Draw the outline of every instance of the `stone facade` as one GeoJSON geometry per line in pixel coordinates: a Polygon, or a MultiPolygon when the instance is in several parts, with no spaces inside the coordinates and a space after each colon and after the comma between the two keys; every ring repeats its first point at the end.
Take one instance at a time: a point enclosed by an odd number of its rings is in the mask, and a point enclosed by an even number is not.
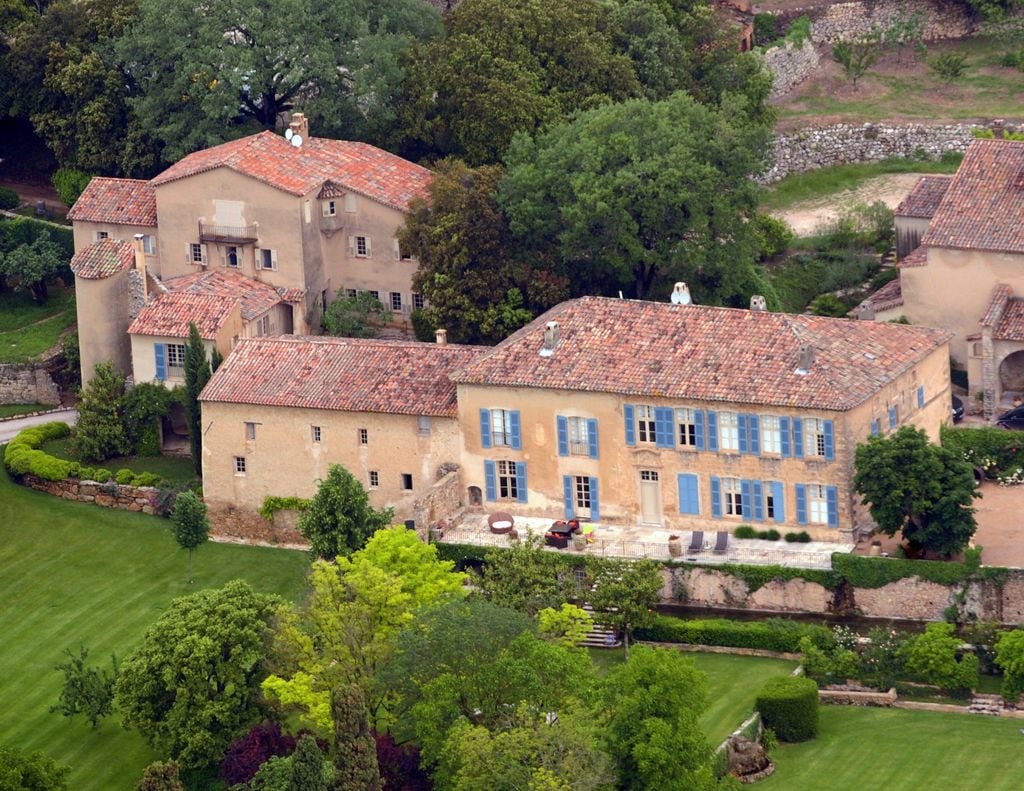
{"type": "Polygon", "coordinates": [[[139,487],[109,483],[101,483],[87,480],[67,479],[60,481],[45,481],[30,475],[25,475],[20,482],[29,487],[67,500],[91,503],[103,507],[149,514],[155,513],[154,501],[158,491],[155,487],[139,487]]]}
{"type": "Polygon", "coordinates": [[[45,364],[27,364],[23,365],[5,364],[0,366],[0,404],[31,404],[35,403],[56,405],[60,403],[59,390],[45,364]]]}
{"type": "Polygon", "coordinates": [[[799,48],[786,41],[784,45],[767,49],[763,54],[765,66],[773,75],[772,98],[783,96],[808,77],[819,66],[820,58],[817,49],[810,40],[805,40],[799,48]]]}
{"type": "Polygon", "coordinates": [[[212,535],[219,539],[249,543],[263,543],[295,548],[309,546],[297,528],[299,512],[282,510],[275,513],[272,521],[264,519],[255,509],[214,502],[207,505],[212,535]]]}
{"type": "Polygon", "coordinates": [[[443,520],[449,520],[456,516],[462,505],[460,497],[461,490],[459,474],[457,468],[448,471],[424,494],[413,503],[412,514],[417,534],[426,540],[428,528],[443,520]]]}

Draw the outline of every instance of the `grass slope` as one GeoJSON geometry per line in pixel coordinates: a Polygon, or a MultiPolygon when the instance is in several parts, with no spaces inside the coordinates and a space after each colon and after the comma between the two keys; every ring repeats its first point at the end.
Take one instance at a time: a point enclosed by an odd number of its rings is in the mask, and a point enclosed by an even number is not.
{"type": "Polygon", "coordinates": [[[146,629],[175,597],[242,577],[258,590],[296,599],[303,592],[308,558],[303,552],[222,544],[206,544],[195,552],[195,585],[186,584],[186,554],[176,547],[165,520],[62,500],[15,485],[0,466],[0,669],[0,743],[10,743],[28,750],[39,749],[71,768],[70,789],[133,789],[145,765],[158,757],[138,734],[122,729],[115,714],[94,733],[81,718],[70,720],[47,711],[56,701],[63,676],[52,668],[63,660],[63,648],[85,644],[92,663],[108,663],[111,651],[124,658],[141,640],[146,629]]]}
{"type": "Polygon", "coordinates": [[[777,766],[775,774],[758,784],[758,789],[799,789],[803,791],[861,791],[865,789],[885,789],[889,791],[917,791],[928,788],[944,791],[1009,791],[1021,788],[1024,771],[1024,738],[1019,731],[1021,721],[969,715],[872,708],[822,706],[819,737],[803,744],[782,745],[773,756],[777,766]]]}
{"type": "MultiPolygon", "coordinates": [[[[191,458],[185,458],[172,456],[138,457],[129,457],[114,457],[97,464],[88,463],[92,466],[98,466],[113,472],[126,468],[138,473],[150,472],[160,476],[169,483],[186,483],[197,479],[191,458]]],[[[67,449],[68,437],[47,441],[39,449],[62,460],[78,461],[67,449]]]]}
{"type": "Polygon", "coordinates": [[[0,294],[0,363],[19,363],[28,361],[55,346],[62,332],[76,321],[74,293],[71,289],[62,291],[51,286],[51,296],[44,305],[36,305],[28,294],[21,292],[0,294]]]}

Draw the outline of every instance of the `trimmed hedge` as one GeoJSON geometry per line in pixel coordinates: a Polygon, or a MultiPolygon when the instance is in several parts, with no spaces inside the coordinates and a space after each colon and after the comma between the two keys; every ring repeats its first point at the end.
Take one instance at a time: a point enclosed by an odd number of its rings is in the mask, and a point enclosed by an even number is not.
{"type": "Polygon", "coordinates": [[[738,539],[757,539],[771,541],[778,541],[781,537],[779,532],[775,529],[771,529],[760,531],[748,525],[741,525],[734,530],[734,537],[738,539]]]}
{"type": "Polygon", "coordinates": [[[816,683],[811,679],[799,676],[786,676],[769,679],[757,697],[755,707],[761,714],[765,727],[772,728],[780,740],[788,742],[800,742],[814,738],[818,731],[818,689],[816,683]]]}
{"type": "Polygon", "coordinates": [[[736,621],[725,619],[702,619],[686,620],[664,615],[656,615],[650,626],[636,631],[636,639],[657,642],[736,647],[795,653],[799,652],[800,639],[806,636],[812,639],[826,639],[829,633],[825,627],[781,619],[769,619],[761,621],[736,621]]]}
{"type": "Polygon", "coordinates": [[[785,541],[789,543],[809,543],[811,539],[810,535],[805,531],[800,531],[798,532],[787,532],[784,537],[785,541]]]}

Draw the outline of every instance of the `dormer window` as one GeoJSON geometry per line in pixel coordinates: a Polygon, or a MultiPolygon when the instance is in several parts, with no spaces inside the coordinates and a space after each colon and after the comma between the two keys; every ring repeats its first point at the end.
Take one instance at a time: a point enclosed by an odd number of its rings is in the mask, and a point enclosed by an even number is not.
{"type": "Polygon", "coordinates": [[[337,215],[338,207],[338,202],[334,199],[331,199],[322,201],[322,216],[327,217],[332,217],[337,215]]]}

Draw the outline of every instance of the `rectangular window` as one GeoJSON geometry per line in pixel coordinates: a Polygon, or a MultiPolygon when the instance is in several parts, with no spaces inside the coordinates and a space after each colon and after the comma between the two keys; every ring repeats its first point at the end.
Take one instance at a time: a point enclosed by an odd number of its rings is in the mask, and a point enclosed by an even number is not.
{"type": "Polygon", "coordinates": [[[655,407],[648,405],[636,405],[636,414],[637,428],[639,441],[645,443],[656,443],[657,439],[656,430],[656,420],[655,407]]]}
{"type": "Polygon", "coordinates": [[[519,496],[515,462],[509,461],[497,461],[496,464],[497,475],[498,499],[502,499],[517,500],[519,496]]]}
{"type": "Polygon", "coordinates": [[[724,515],[737,516],[742,516],[742,505],[741,480],[734,478],[722,478],[723,511],[724,515]]]}
{"type": "Polygon", "coordinates": [[[826,453],[825,421],[819,419],[807,418],[804,422],[805,446],[805,454],[809,457],[824,457],[826,453]]]}
{"type": "Polygon", "coordinates": [[[413,487],[413,475],[404,472],[401,476],[401,486],[402,490],[407,491],[412,491],[413,487]]]}
{"type": "Polygon", "coordinates": [[[828,511],[826,491],[826,487],[818,484],[807,484],[808,515],[810,523],[815,524],[828,524],[828,511]]]}
{"type": "Polygon", "coordinates": [[[422,295],[418,293],[412,293],[412,304],[414,309],[418,310],[422,310],[424,307],[424,300],[422,295]]]}
{"type": "Polygon", "coordinates": [[[372,298],[379,301],[380,297],[379,291],[373,290],[371,290],[368,292],[372,298]]]}
{"type": "Polygon", "coordinates": [[[194,263],[203,263],[204,259],[202,245],[197,243],[190,244],[191,261],[194,263]]]}
{"type": "Polygon", "coordinates": [[[359,428],[358,432],[359,445],[368,445],[368,430],[364,428],[359,428]]]}
{"type": "Polygon", "coordinates": [[[720,448],[723,450],[739,450],[738,414],[733,412],[721,412],[718,417],[719,423],[720,448]]]}
{"type": "Polygon", "coordinates": [[[889,427],[892,431],[897,427],[899,418],[898,417],[898,407],[895,405],[889,407],[889,427]]]}
{"type": "Polygon", "coordinates": [[[142,242],[143,252],[148,255],[154,255],[156,251],[155,238],[151,235],[143,235],[142,242]]]}
{"type": "Polygon", "coordinates": [[[271,249],[261,249],[259,263],[261,269],[274,270],[277,268],[277,260],[275,251],[271,249]]]}
{"type": "Polygon", "coordinates": [[[511,410],[491,409],[491,441],[493,446],[505,446],[510,447],[513,445],[512,438],[512,427],[511,418],[512,414],[511,410]]]}
{"type": "Polygon", "coordinates": [[[244,475],[246,472],[246,461],[245,457],[240,457],[236,456],[234,459],[234,469],[236,475],[244,475]]]}
{"type": "Polygon", "coordinates": [[[268,314],[258,319],[256,325],[256,333],[258,337],[264,337],[270,334],[270,318],[268,314]]]}
{"type": "Polygon", "coordinates": [[[418,421],[418,433],[422,435],[428,435],[431,431],[431,421],[429,416],[419,416],[418,421]]]}
{"type": "Polygon", "coordinates": [[[337,212],[337,206],[336,201],[332,200],[328,200],[325,207],[325,212],[324,216],[336,216],[337,212]]]}
{"type": "Polygon", "coordinates": [[[240,257],[238,249],[236,246],[229,246],[226,248],[225,261],[225,265],[231,268],[239,268],[240,262],[240,257]]]}
{"type": "Polygon", "coordinates": [[[312,442],[317,443],[321,443],[321,426],[311,426],[311,434],[312,442]]]}
{"type": "Polygon", "coordinates": [[[109,238],[108,232],[104,231],[97,231],[95,236],[97,241],[103,240],[109,238]]]}
{"type": "Polygon", "coordinates": [[[761,451],[765,454],[781,454],[781,435],[780,420],[778,416],[768,415],[760,417],[761,445],[761,451]]]}
{"type": "Polygon", "coordinates": [[[167,361],[168,367],[182,369],[184,368],[185,354],[185,346],[182,344],[167,344],[167,361]]]}
{"type": "Polygon", "coordinates": [[[378,488],[379,484],[379,475],[378,471],[371,470],[368,475],[369,483],[369,487],[372,489],[378,488]]]}
{"type": "Polygon", "coordinates": [[[368,242],[366,236],[355,236],[355,254],[359,257],[367,257],[369,248],[368,242]]]}
{"type": "Polygon", "coordinates": [[[774,484],[771,482],[767,482],[765,486],[765,506],[766,518],[770,520],[774,520],[776,516],[776,509],[774,484]]]}
{"type": "Polygon", "coordinates": [[[391,310],[395,312],[401,312],[403,302],[401,293],[397,292],[390,292],[390,298],[391,310]]]}
{"type": "Polygon", "coordinates": [[[640,475],[640,479],[643,481],[659,481],[659,476],[657,471],[649,470],[641,470],[640,475]]]}
{"type": "Polygon", "coordinates": [[[568,417],[569,439],[569,449],[570,455],[585,456],[590,456],[590,441],[587,426],[587,419],[580,417],[568,417]]]}
{"type": "Polygon", "coordinates": [[[358,295],[358,291],[355,289],[346,289],[346,297],[349,299],[356,299],[358,295]]]}
{"type": "Polygon", "coordinates": [[[256,423],[252,422],[245,422],[245,437],[247,441],[254,441],[256,438],[256,423]]]}
{"type": "Polygon", "coordinates": [[[590,477],[586,476],[574,476],[574,499],[575,515],[579,517],[590,518],[592,505],[590,477]]]}
{"type": "Polygon", "coordinates": [[[698,429],[696,419],[696,410],[687,408],[676,409],[676,420],[678,428],[678,437],[680,446],[689,447],[696,447],[697,443],[698,429]]]}

